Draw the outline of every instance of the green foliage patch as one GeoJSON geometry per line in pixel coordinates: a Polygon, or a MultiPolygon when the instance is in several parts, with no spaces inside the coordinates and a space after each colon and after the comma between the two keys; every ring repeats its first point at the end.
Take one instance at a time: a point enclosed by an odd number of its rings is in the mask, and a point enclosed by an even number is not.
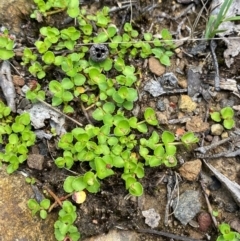
{"type": "Polygon", "coordinates": [[[218,235],[217,241],[236,241],[240,240],[240,234],[231,230],[230,226],[226,223],[221,223],[223,224],[220,224],[218,228],[221,234],[220,235],[219,237],[218,235]]]}
{"type": "Polygon", "coordinates": [[[220,112],[214,112],[210,113],[211,119],[215,121],[216,122],[223,122],[223,126],[227,129],[231,129],[235,126],[235,122],[233,118],[234,118],[234,110],[230,107],[225,107],[220,110],[220,112]]]}
{"type": "Polygon", "coordinates": [[[27,158],[28,151],[30,146],[31,146],[35,143],[36,137],[35,133],[31,130],[30,117],[28,113],[24,113],[18,116],[14,120],[12,117],[10,108],[6,106],[3,102],[0,102],[0,119],[1,123],[0,128],[0,144],[5,144],[5,150],[0,152],[0,162],[4,162],[8,163],[7,172],[10,174],[17,170],[20,164],[24,162],[27,158]]]}

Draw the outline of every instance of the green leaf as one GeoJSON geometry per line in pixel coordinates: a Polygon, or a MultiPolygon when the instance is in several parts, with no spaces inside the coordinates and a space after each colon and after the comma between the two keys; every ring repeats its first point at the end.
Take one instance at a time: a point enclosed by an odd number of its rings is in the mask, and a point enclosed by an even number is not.
{"type": "Polygon", "coordinates": [[[13,145],[18,143],[19,139],[17,134],[13,133],[14,134],[11,134],[8,138],[10,144],[14,144],[13,145]]]}
{"type": "Polygon", "coordinates": [[[166,144],[168,145],[165,145],[166,155],[169,156],[173,156],[177,153],[176,152],[177,149],[175,145],[166,144]]]}
{"type": "Polygon", "coordinates": [[[114,36],[111,41],[111,43],[109,43],[109,47],[113,49],[116,49],[118,46],[121,41],[122,43],[122,37],[118,35],[119,36],[114,36]]]}
{"type": "Polygon", "coordinates": [[[24,129],[25,128],[23,124],[19,123],[13,123],[12,126],[12,130],[16,133],[22,132],[24,129]]]}
{"type": "Polygon", "coordinates": [[[40,216],[42,219],[46,219],[47,217],[47,211],[45,210],[40,210],[40,216]]]}
{"type": "Polygon", "coordinates": [[[92,116],[95,120],[100,121],[103,119],[105,112],[102,110],[104,109],[98,108],[93,111],[92,116]]]}
{"type": "Polygon", "coordinates": [[[40,207],[38,203],[35,199],[29,199],[27,203],[29,209],[34,210],[39,210],[40,207]]]}
{"type": "Polygon", "coordinates": [[[109,167],[109,163],[106,162],[103,158],[97,157],[96,157],[94,161],[94,165],[95,163],[98,178],[103,179],[109,176],[114,174],[113,170],[111,168],[111,164],[109,167]]]}
{"type": "Polygon", "coordinates": [[[107,41],[108,39],[109,38],[107,33],[105,32],[100,32],[97,36],[93,38],[94,43],[103,43],[107,41]]]}
{"type": "Polygon", "coordinates": [[[65,91],[63,94],[62,99],[64,102],[68,102],[72,100],[73,100],[74,97],[72,93],[68,91],[65,91]]]}
{"type": "Polygon", "coordinates": [[[151,167],[156,167],[161,165],[163,161],[164,160],[160,158],[155,156],[147,156],[144,158],[146,162],[146,165],[149,165],[151,167]]]}
{"type": "Polygon", "coordinates": [[[177,165],[177,160],[175,156],[166,156],[164,160],[164,164],[168,167],[173,167],[177,165]]]}
{"type": "Polygon", "coordinates": [[[168,143],[174,142],[175,138],[175,137],[173,133],[168,131],[164,131],[162,135],[162,140],[166,146],[167,142],[168,143]]]}
{"type": "Polygon", "coordinates": [[[159,134],[155,131],[153,131],[151,137],[149,139],[150,142],[154,144],[158,143],[159,141],[159,134]]]}
{"type": "Polygon", "coordinates": [[[73,241],[79,241],[81,236],[79,232],[78,231],[76,232],[71,232],[69,235],[70,239],[73,241]]]}
{"type": "Polygon", "coordinates": [[[165,151],[162,145],[158,146],[154,149],[154,154],[158,159],[162,159],[164,157],[165,151]]]}
{"type": "Polygon", "coordinates": [[[72,187],[74,190],[75,191],[80,191],[84,190],[87,186],[87,184],[84,180],[83,176],[79,176],[81,177],[76,177],[72,182],[72,187]]]}
{"type": "Polygon", "coordinates": [[[166,40],[171,40],[172,38],[172,37],[168,29],[162,29],[161,34],[163,39],[166,40]]]}
{"type": "Polygon", "coordinates": [[[143,36],[145,41],[151,41],[153,36],[152,35],[151,33],[144,33],[144,35],[143,36]]]}
{"type": "Polygon", "coordinates": [[[79,0],[69,0],[68,3],[68,7],[67,11],[68,15],[72,18],[76,18],[80,13],[79,4],[79,0]]]}
{"type": "Polygon", "coordinates": [[[222,109],[221,108],[220,114],[221,112],[221,117],[226,120],[226,119],[230,119],[234,117],[234,110],[230,107],[226,107],[222,109]]]}
{"type": "Polygon", "coordinates": [[[122,72],[125,68],[125,63],[123,59],[119,57],[115,60],[114,67],[117,71],[122,72]]]}
{"type": "Polygon", "coordinates": [[[130,33],[132,38],[134,38],[138,37],[139,34],[137,30],[132,30],[131,33],[130,33]]]}
{"type": "Polygon", "coordinates": [[[144,113],[144,117],[147,123],[151,125],[158,125],[158,121],[157,121],[155,112],[152,108],[148,107],[148,109],[147,107],[144,113]]]}
{"type": "Polygon", "coordinates": [[[227,223],[223,223],[218,226],[220,227],[218,227],[221,233],[224,234],[230,233],[231,230],[229,225],[227,223]]]}
{"type": "Polygon", "coordinates": [[[117,28],[114,26],[109,26],[107,29],[108,36],[111,38],[117,33],[117,28]]]}
{"type": "Polygon", "coordinates": [[[162,54],[160,58],[161,65],[162,64],[166,66],[170,66],[171,64],[169,56],[166,54],[162,54]]]}
{"type": "Polygon", "coordinates": [[[131,88],[127,88],[127,93],[126,100],[129,101],[133,102],[137,100],[138,98],[138,94],[136,89],[131,88]]]}
{"type": "Polygon", "coordinates": [[[144,123],[139,123],[141,124],[137,124],[137,130],[142,133],[147,133],[148,132],[148,128],[146,124],[144,123]]]}
{"type": "Polygon", "coordinates": [[[131,24],[127,22],[127,23],[124,24],[124,31],[128,32],[132,31],[132,25],[131,24]]]}
{"type": "Polygon", "coordinates": [[[73,107],[69,105],[65,105],[63,109],[63,112],[66,113],[74,113],[75,111],[73,107]]]}
{"type": "Polygon", "coordinates": [[[195,133],[189,132],[185,133],[181,138],[181,141],[186,145],[188,145],[193,144],[198,142],[200,140],[193,134],[195,133]]]}
{"type": "Polygon", "coordinates": [[[114,135],[119,136],[123,136],[129,134],[130,130],[130,126],[128,121],[126,120],[122,120],[120,121],[119,121],[114,129],[114,135]]]}
{"type": "Polygon", "coordinates": [[[85,83],[86,79],[86,77],[82,74],[77,73],[73,78],[73,81],[76,86],[81,86],[85,83]]]}
{"type": "Polygon", "coordinates": [[[55,56],[53,52],[51,51],[47,51],[47,53],[46,51],[42,57],[42,59],[45,63],[50,65],[51,64],[55,61],[55,56]]]}
{"type": "Polygon", "coordinates": [[[61,85],[65,90],[69,89],[72,89],[74,86],[73,82],[68,78],[63,78],[61,84],[61,85]]]}
{"type": "Polygon", "coordinates": [[[93,28],[91,24],[85,24],[85,25],[80,27],[81,30],[83,31],[84,35],[90,36],[92,34],[93,28]]]}
{"type": "Polygon", "coordinates": [[[107,113],[113,113],[115,109],[115,107],[114,103],[110,102],[106,102],[103,106],[103,110],[107,113]]]}
{"type": "Polygon", "coordinates": [[[50,81],[49,86],[49,90],[54,94],[56,94],[61,95],[63,92],[63,88],[59,82],[55,80],[51,80],[53,81],[50,81]]]}
{"type": "Polygon", "coordinates": [[[129,193],[134,196],[141,196],[143,193],[143,188],[141,184],[142,183],[140,183],[136,181],[131,180],[131,183],[129,179],[130,179],[129,177],[126,181],[128,188],[126,189],[129,189],[129,193]]]}
{"type": "Polygon", "coordinates": [[[229,130],[233,128],[235,125],[235,121],[232,119],[227,119],[223,121],[223,124],[225,128],[229,130]]]}
{"type": "Polygon", "coordinates": [[[68,176],[65,180],[63,186],[64,191],[68,193],[72,193],[74,191],[74,187],[73,189],[72,184],[76,177],[74,176],[68,176]]]}
{"type": "Polygon", "coordinates": [[[50,200],[48,199],[44,199],[40,202],[40,206],[45,209],[48,209],[50,206],[50,200]]]}
{"type": "Polygon", "coordinates": [[[5,60],[7,60],[11,58],[15,55],[13,51],[4,49],[5,48],[0,48],[0,59],[5,60]]]}
{"type": "Polygon", "coordinates": [[[220,122],[221,121],[221,117],[220,112],[212,112],[214,113],[210,113],[211,119],[217,122],[220,122]]]}

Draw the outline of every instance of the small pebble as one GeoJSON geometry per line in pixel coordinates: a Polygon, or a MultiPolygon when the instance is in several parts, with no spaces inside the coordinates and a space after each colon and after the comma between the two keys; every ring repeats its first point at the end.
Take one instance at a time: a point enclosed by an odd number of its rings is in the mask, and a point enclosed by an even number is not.
{"type": "Polygon", "coordinates": [[[157,101],[157,106],[158,110],[163,111],[167,110],[166,109],[166,107],[164,101],[160,100],[157,101]]]}
{"type": "Polygon", "coordinates": [[[42,170],[43,169],[44,157],[43,155],[37,154],[29,154],[28,156],[27,163],[30,168],[38,170],[42,170]]]}
{"type": "Polygon", "coordinates": [[[201,170],[202,164],[202,162],[198,159],[195,160],[186,162],[179,168],[179,172],[181,176],[187,180],[192,181],[198,180],[197,179],[201,170]]]}
{"type": "Polygon", "coordinates": [[[221,134],[221,138],[224,139],[228,138],[229,137],[228,132],[224,132],[221,134]]]}
{"type": "Polygon", "coordinates": [[[198,218],[199,230],[203,232],[206,232],[212,224],[212,220],[210,214],[206,212],[201,212],[198,216],[198,218]]]}
{"type": "Polygon", "coordinates": [[[213,138],[214,137],[210,135],[206,135],[204,139],[206,140],[204,141],[211,142],[212,142],[213,138]]]}
{"type": "Polygon", "coordinates": [[[222,125],[220,124],[213,124],[211,127],[211,131],[212,135],[216,136],[220,136],[222,133],[224,129],[222,125]]]}
{"type": "Polygon", "coordinates": [[[160,215],[156,212],[154,208],[149,209],[144,211],[142,211],[142,214],[145,218],[145,223],[152,228],[156,228],[159,224],[160,219],[160,215]]]}

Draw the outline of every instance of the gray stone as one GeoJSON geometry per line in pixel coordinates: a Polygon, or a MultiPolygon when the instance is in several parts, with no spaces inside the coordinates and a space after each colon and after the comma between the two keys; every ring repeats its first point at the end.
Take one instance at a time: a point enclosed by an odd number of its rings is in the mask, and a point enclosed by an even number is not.
{"type": "Polygon", "coordinates": [[[152,228],[156,228],[159,224],[160,219],[160,215],[156,212],[154,208],[149,209],[144,211],[142,211],[142,214],[145,218],[145,223],[152,228]]]}
{"type": "Polygon", "coordinates": [[[179,198],[175,198],[173,203],[174,215],[183,225],[187,225],[187,223],[193,219],[200,210],[201,209],[201,205],[199,199],[199,192],[197,191],[188,190],[186,191],[180,195],[179,200],[177,199],[179,198]]]}
{"type": "Polygon", "coordinates": [[[165,92],[161,86],[159,82],[152,79],[144,86],[144,90],[150,93],[153,97],[157,97],[163,94],[164,92],[165,94],[165,92]]]}

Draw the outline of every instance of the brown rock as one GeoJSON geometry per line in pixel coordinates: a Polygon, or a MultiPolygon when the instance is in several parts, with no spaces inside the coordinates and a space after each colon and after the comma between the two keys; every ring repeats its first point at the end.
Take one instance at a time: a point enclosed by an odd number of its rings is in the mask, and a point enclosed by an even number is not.
{"type": "Polygon", "coordinates": [[[212,220],[210,214],[206,212],[203,212],[198,215],[199,230],[205,232],[207,231],[212,224],[212,220]]]}
{"type": "Polygon", "coordinates": [[[186,128],[188,131],[197,132],[203,132],[207,130],[208,128],[209,130],[209,123],[205,122],[203,122],[203,121],[200,117],[196,116],[194,116],[189,122],[188,120],[186,124],[186,128]]]}
{"type": "Polygon", "coordinates": [[[33,0],[13,0],[3,1],[4,0],[0,1],[0,10],[1,8],[0,15],[0,24],[6,27],[11,32],[9,33],[19,34],[23,31],[21,27],[24,22],[24,15],[27,16],[32,12],[32,6],[34,6],[33,0]]]}
{"type": "Polygon", "coordinates": [[[178,77],[178,85],[182,88],[186,89],[188,85],[187,82],[186,78],[182,77],[178,77]]]}
{"type": "Polygon", "coordinates": [[[37,154],[29,154],[28,156],[27,163],[29,167],[34,169],[41,170],[43,169],[44,157],[43,155],[37,154]]]}
{"type": "Polygon", "coordinates": [[[12,77],[14,85],[17,86],[23,86],[25,83],[24,79],[20,76],[16,75],[13,75],[12,77]]]}
{"type": "Polygon", "coordinates": [[[160,124],[167,124],[168,122],[167,116],[165,112],[161,112],[157,111],[156,114],[157,120],[158,120],[160,124]]]}
{"type": "Polygon", "coordinates": [[[151,72],[158,76],[160,76],[164,74],[165,72],[165,67],[162,65],[161,64],[156,58],[152,57],[150,57],[149,60],[149,68],[151,72]]]}
{"type": "Polygon", "coordinates": [[[188,95],[181,95],[179,103],[179,109],[184,112],[191,112],[195,110],[197,106],[197,104],[193,101],[192,100],[188,95]]]}
{"type": "Polygon", "coordinates": [[[231,219],[230,224],[231,228],[240,233],[240,219],[236,218],[232,220],[231,219]]]}
{"type": "Polygon", "coordinates": [[[199,159],[195,159],[197,160],[187,162],[182,165],[179,169],[179,172],[182,177],[190,181],[195,181],[197,178],[201,170],[202,163],[199,159]]]}
{"type": "Polygon", "coordinates": [[[54,236],[54,223],[57,219],[57,212],[48,213],[48,216],[46,220],[41,220],[38,214],[33,217],[30,210],[27,206],[27,201],[34,196],[33,190],[30,185],[26,183],[24,176],[16,172],[10,175],[6,173],[6,167],[7,166],[3,165],[0,170],[0,194],[1,192],[0,199],[0,240],[9,241],[17,240],[26,241],[34,241],[39,240],[56,241],[56,238],[54,236]]]}

